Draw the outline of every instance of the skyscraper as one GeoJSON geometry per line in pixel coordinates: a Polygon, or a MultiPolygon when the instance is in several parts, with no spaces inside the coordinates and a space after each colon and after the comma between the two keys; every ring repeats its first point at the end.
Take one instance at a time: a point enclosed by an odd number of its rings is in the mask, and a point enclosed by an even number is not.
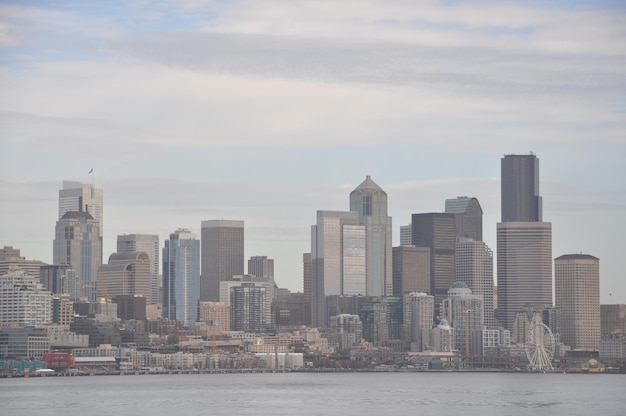
{"type": "Polygon", "coordinates": [[[244,222],[236,220],[210,220],[201,222],[202,262],[202,272],[200,294],[202,301],[220,301],[220,282],[230,280],[235,276],[244,274],[244,222]]]}
{"type": "Polygon", "coordinates": [[[88,212],[67,211],[57,223],[55,229],[55,238],[53,244],[53,263],[57,265],[68,265],[75,270],[82,284],[84,296],[91,302],[96,301],[96,290],[98,271],[102,263],[102,238],[100,237],[98,221],[93,218],[88,212]]]}
{"type": "Polygon", "coordinates": [[[474,197],[461,196],[454,199],[446,199],[445,204],[445,212],[451,214],[455,214],[455,229],[457,240],[461,238],[470,239],[477,241],[482,241],[482,222],[483,212],[478,199],[474,197]]]}
{"type": "Polygon", "coordinates": [[[539,161],[533,153],[528,155],[506,155],[501,160],[501,214],[502,222],[542,222],[542,199],[539,193],[539,161]]]}
{"type": "Polygon", "coordinates": [[[367,285],[366,292],[368,296],[391,296],[393,291],[392,284],[392,219],[387,214],[387,193],[370,178],[369,174],[362,183],[350,193],[350,211],[358,211],[359,224],[365,226],[366,232],[367,285]]]}
{"type": "Polygon", "coordinates": [[[147,254],[149,260],[150,274],[150,295],[146,299],[147,304],[157,304],[159,300],[159,239],[158,235],[146,234],[117,235],[117,253],[138,252],[143,252],[147,254]]]}
{"type": "Polygon", "coordinates": [[[446,297],[449,289],[455,281],[455,244],[456,240],[455,225],[455,214],[443,213],[420,213],[412,215],[412,233],[413,245],[419,247],[426,247],[430,248],[430,290],[428,293],[434,296],[435,306],[435,316],[438,318],[442,300],[446,297]]]}
{"type": "Polygon", "coordinates": [[[99,272],[98,287],[98,297],[113,298],[119,296],[140,296],[147,300],[151,295],[150,259],[145,252],[125,252],[123,253],[114,253],[109,256],[108,264],[103,264],[99,272]]]}
{"type": "Polygon", "coordinates": [[[501,162],[502,222],[497,224],[497,261],[498,303],[497,318],[506,329],[512,330],[516,314],[527,305],[540,309],[546,306],[552,306],[552,240],[551,223],[542,222],[542,200],[539,194],[539,161],[534,154],[528,155],[505,155],[501,162]]]}
{"type": "Polygon", "coordinates": [[[312,322],[315,327],[327,327],[330,323],[326,314],[326,297],[330,295],[364,295],[366,291],[366,227],[359,224],[358,212],[334,211],[317,211],[317,223],[311,227],[312,301],[312,322]]]}
{"type": "Polygon", "coordinates": [[[252,256],[248,261],[248,274],[253,275],[259,278],[263,278],[274,279],[274,259],[268,259],[267,256],[252,256]]]}
{"type": "Polygon", "coordinates": [[[411,224],[408,225],[400,226],[400,246],[411,246],[412,244],[412,228],[411,224]]]}
{"type": "Polygon", "coordinates": [[[63,189],[59,190],[59,218],[60,220],[67,211],[87,212],[98,222],[99,230],[99,236],[102,237],[103,233],[103,190],[95,188],[93,184],[87,184],[75,181],[63,181],[63,189]]]}
{"type": "Polygon", "coordinates": [[[163,250],[163,318],[181,321],[189,325],[198,320],[198,305],[200,289],[200,242],[193,233],[187,230],[180,229],[170,235],[170,239],[165,241],[165,246],[163,250]]]}
{"type": "Polygon", "coordinates": [[[540,309],[546,306],[552,306],[552,245],[551,224],[540,222],[506,222],[497,224],[497,260],[498,320],[507,329],[512,330],[516,314],[527,304],[540,309]]]}
{"type": "Polygon", "coordinates": [[[454,331],[454,345],[457,350],[462,351],[465,356],[478,355],[481,353],[482,343],[481,335],[484,324],[483,307],[483,301],[482,296],[473,294],[470,288],[463,282],[455,282],[448,292],[448,297],[443,300],[442,311],[443,318],[449,322],[454,331]]]}
{"type": "Polygon", "coordinates": [[[430,249],[427,247],[399,246],[393,248],[393,296],[398,297],[408,293],[417,292],[430,292],[430,249]]]}
{"type": "Polygon", "coordinates": [[[483,296],[484,324],[489,327],[493,327],[497,326],[494,314],[494,302],[493,289],[494,285],[493,270],[493,254],[491,249],[482,241],[476,241],[469,239],[460,238],[456,243],[455,254],[455,274],[457,281],[466,283],[474,295],[483,296]]]}
{"type": "Polygon", "coordinates": [[[585,254],[570,254],[558,257],[554,260],[555,274],[555,303],[560,315],[560,341],[574,349],[589,350],[598,350],[600,341],[600,306],[599,283],[599,259],[593,256],[585,254]]]}

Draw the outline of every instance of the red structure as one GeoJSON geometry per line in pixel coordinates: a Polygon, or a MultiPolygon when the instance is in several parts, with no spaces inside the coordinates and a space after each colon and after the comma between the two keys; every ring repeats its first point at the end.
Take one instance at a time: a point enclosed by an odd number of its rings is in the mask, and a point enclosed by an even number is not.
{"type": "Polygon", "coordinates": [[[48,368],[55,370],[63,370],[74,367],[75,362],[74,358],[71,354],[64,352],[52,352],[54,353],[49,353],[44,356],[44,360],[47,364],[48,368]]]}

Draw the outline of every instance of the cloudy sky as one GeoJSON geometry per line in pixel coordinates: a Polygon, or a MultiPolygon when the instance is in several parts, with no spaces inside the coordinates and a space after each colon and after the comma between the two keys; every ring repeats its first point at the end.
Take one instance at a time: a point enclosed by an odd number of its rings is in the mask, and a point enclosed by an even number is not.
{"type": "Polygon", "coordinates": [[[92,181],[104,191],[105,258],[114,251],[118,233],[155,233],[164,239],[179,226],[200,234],[200,221],[220,218],[245,220],[246,256],[265,255],[274,258],[278,285],[302,291],[302,253],[310,250],[310,229],[318,209],[348,210],[348,193],[368,175],[387,191],[396,245],[399,241],[399,226],[410,223],[410,213],[443,211],[445,199],[461,195],[476,196],[484,207],[484,239],[495,252],[495,232],[500,213],[500,160],[503,154],[533,152],[540,158],[544,219],[553,223],[553,257],[583,251],[601,260],[601,301],[626,303],[626,21],[626,4],[621,1],[375,1],[202,1],[2,1],[0,5],[0,244],[20,248],[24,257],[51,262],[58,193],[63,180],[92,181]]]}

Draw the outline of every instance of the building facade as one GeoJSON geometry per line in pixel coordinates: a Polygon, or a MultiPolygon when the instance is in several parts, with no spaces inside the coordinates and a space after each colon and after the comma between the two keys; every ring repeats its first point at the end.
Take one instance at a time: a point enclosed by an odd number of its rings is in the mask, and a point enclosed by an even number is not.
{"type": "Polygon", "coordinates": [[[599,276],[599,259],[593,256],[585,254],[569,254],[558,257],[554,260],[555,274],[555,305],[560,314],[560,341],[574,349],[591,350],[599,350],[601,327],[599,276]]]}
{"type": "Polygon", "coordinates": [[[82,295],[90,301],[95,301],[96,297],[98,271],[102,263],[102,239],[100,235],[99,222],[87,212],[67,211],[57,222],[55,229],[55,238],[53,244],[53,263],[57,265],[68,265],[77,272],[82,286],[82,295]]]}
{"type": "MultiPolygon", "coordinates": [[[[229,299],[230,307],[230,319],[231,329],[235,331],[252,332],[265,332],[271,329],[271,322],[267,320],[267,288],[256,284],[253,282],[241,282],[240,285],[230,287],[229,299]]],[[[270,312],[270,319],[271,321],[271,310],[270,312]]]]}
{"type": "Polygon", "coordinates": [[[63,181],[63,187],[59,192],[59,213],[58,218],[61,219],[68,212],[84,212],[88,213],[97,221],[99,230],[99,237],[103,236],[103,190],[95,187],[93,184],[88,184],[75,181],[63,181]]]}
{"type": "Polygon", "coordinates": [[[330,323],[326,314],[326,296],[333,295],[364,295],[367,289],[366,234],[366,227],[359,224],[358,212],[334,211],[317,211],[317,223],[311,227],[311,241],[312,325],[318,327],[328,327],[330,323]]]}
{"type": "Polygon", "coordinates": [[[102,265],[99,273],[98,290],[98,297],[102,297],[109,298],[119,296],[140,296],[147,300],[151,298],[151,287],[150,260],[148,256],[145,252],[126,252],[122,253],[114,253],[110,255],[108,263],[102,265]]]}
{"type": "Polygon", "coordinates": [[[427,247],[403,246],[393,247],[392,265],[393,263],[393,296],[401,296],[408,293],[417,292],[430,292],[430,249],[427,247]]]}
{"type": "Polygon", "coordinates": [[[68,294],[71,301],[78,301],[82,295],[82,288],[80,280],[75,270],[68,265],[45,265],[40,267],[40,281],[44,288],[54,294],[68,294]]]}
{"type": "Polygon", "coordinates": [[[454,199],[446,199],[445,204],[445,213],[455,214],[455,229],[457,240],[462,238],[467,239],[471,239],[475,241],[483,241],[482,230],[483,226],[482,222],[483,212],[478,199],[474,197],[461,196],[454,199]]]}
{"type": "Polygon", "coordinates": [[[542,222],[542,198],[539,191],[539,159],[533,154],[527,155],[505,155],[501,160],[501,222],[542,222]]]}
{"type": "Polygon", "coordinates": [[[202,262],[201,293],[200,298],[204,301],[219,301],[220,295],[220,282],[232,280],[233,276],[244,274],[244,222],[237,220],[209,220],[201,222],[202,262]]]}
{"type": "Polygon", "coordinates": [[[455,252],[456,236],[455,227],[456,219],[455,214],[441,213],[421,213],[412,215],[412,233],[413,245],[419,247],[428,247],[430,250],[430,290],[427,292],[435,297],[436,316],[439,316],[439,309],[442,301],[447,295],[447,291],[455,281],[455,252]]]}
{"type": "Polygon", "coordinates": [[[483,300],[481,295],[474,295],[468,285],[463,282],[457,282],[450,288],[447,298],[443,300],[442,311],[443,318],[450,323],[451,327],[454,328],[454,348],[466,356],[466,357],[480,355],[482,354],[482,331],[484,326],[483,307],[483,300]]]}
{"type": "Polygon", "coordinates": [[[540,308],[553,305],[552,296],[552,242],[551,223],[539,222],[507,222],[497,224],[497,281],[498,301],[497,320],[507,329],[512,330],[515,317],[518,311],[529,305],[540,308]]]}
{"type": "Polygon", "coordinates": [[[483,304],[484,324],[489,327],[495,327],[497,324],[494,313],[494,297],[493,290],[494,286],[493,265],[493,255],[492,251],[484,242],[463,238],[459,238],[456,244],[455,253],[455,277],[457,281],[466,283],[474,295],[482,296],[483,300],[483,304]]]}
{"type": "Polygon", "coordinates": [[[365,180],[350,193],[350,211],[358,212],[359,225],[365,226],[366,238],[366,296],[391,296],[393,291],[392,284],[392,219],[387,214],[387,193],[372,180],[368,175],[365,180]]]}
{"type": "Polygon", "coordinates": [[[149,261],[150,285],[150,296],[146,298],[147,304],[157,304],[159,301],[160,278],[159,280],[159,264],[160,260],[159,253],[159,239],[158,235],[148,234],[126,234],[117,236],[117,253],[138,252],[143,252],[147,254],[149,261]]]}
{"type": "Polygon", "coordinates": [[[274,259],[268,259],[267,256],[252,256],[248,261],[248,274],[253,275],[257,277],[263,278],[274,279],[274,259]]]}
{"type": "Polygon", "coordinates": [[[0,325],[8,325],[13,324],[25,326],[34,325],[43,325],[52,323],[52,294],[45,290],[37,278],[28,275],[23,271],[16,268],[11,268],[8,273],[0,278],[0,325]]]}
{"type": "Polygon", "coordinates": [[[170,239],[165,241],[165,246],[163,250],[163,318],[181,321],[188,325],[198,320],[198,303],[200,296],[200,242],[193,233],[184,229],[180,229],[170,235],[170,239]]]}

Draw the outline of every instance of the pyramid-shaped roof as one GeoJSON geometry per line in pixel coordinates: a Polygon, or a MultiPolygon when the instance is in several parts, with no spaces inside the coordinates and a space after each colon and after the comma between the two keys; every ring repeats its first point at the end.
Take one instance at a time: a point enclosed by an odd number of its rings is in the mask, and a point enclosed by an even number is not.
{"type": "Polygon", "coordinates": [[[370,175],[367,175],[366,178],[355,190],[362,189],[379,189],[383,189],[372,180],[370,175]]]}

